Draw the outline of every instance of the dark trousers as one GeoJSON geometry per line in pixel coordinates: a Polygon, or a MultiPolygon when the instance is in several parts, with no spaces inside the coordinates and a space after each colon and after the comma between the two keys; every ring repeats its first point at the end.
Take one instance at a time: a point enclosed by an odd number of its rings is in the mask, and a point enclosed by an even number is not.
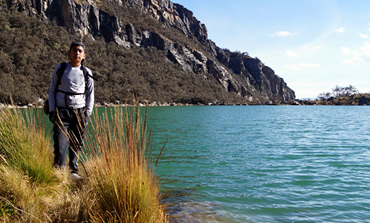
{"type": "Polygon", "coordinates": [[[53,129],[54,131],[53,140],[54,138],[54,166],[56,167],[65,168],[65,161],[67,153],[67,148],[69,155],[69,166],[72,172],[78,173],[78,167],[77,163],[78,159],[78,153],[80,152],[83,145],[84,135],[87,124],[87,118],[84,113],[84,108],[77,109],[57,108],[58,114],[56,118],[55,124],[53,129]]]}

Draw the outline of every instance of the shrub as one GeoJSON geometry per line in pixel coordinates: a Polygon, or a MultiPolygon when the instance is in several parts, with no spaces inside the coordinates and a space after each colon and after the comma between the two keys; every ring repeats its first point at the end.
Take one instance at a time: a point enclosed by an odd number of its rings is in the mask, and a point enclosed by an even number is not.
{"type": "Polygon", "coordinates": [[[90,152],[93,156],[88,163],[89,176],[88,178],[89,186],[96,201],[97,209],[89,213],[94,222],[166,222],[168,217],[164,213],[164,207],[159,201],[159,187],[152,171],[148,164],[148,150],[146,140],[146,121],[141,123],[139,115],[139,106],[134,107],[129,115],[126,105],[125,114],[125,121],[122,107],[116,107],[112,110],[108,111],[108,109],[99,117],[95,111],[94,121],[93,136],[90,152]]]}

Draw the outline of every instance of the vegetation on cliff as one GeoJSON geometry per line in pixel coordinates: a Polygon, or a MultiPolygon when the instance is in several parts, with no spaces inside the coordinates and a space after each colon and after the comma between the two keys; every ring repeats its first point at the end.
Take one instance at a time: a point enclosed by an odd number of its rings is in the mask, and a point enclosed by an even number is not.
{"type": "MultiPolygon", "coordinates": [[[[133,47],[129,49],[119,46],[112,42],[107,44],[103,39],[92,40],[86,37],[87,53],[86,65],[100,78],[96,83],[96,99],[97,103],[124,101],[133,95],[140,99],[152,102],[170,102],[195,104],[200,103],[205,104],[217,101],[225,103],[238,103],[243,100],[234,94],[226,91],[214,80],[208,80],[203,77],[192,72],[183,71],[179,66],[168,61],[163,52],[153,47],[145,48],[133,47]]],[[[68,33],[66,29],[24,14],[2,9],[0,13],[0,80],[0,102],[10,103],[11,96],[16,104],[22,104],[37,103],[39,98],[46,99],[51,76],[56,64],[68,60],[67,54],[70,42],[79,37],[68,33]]]]}
{"type": "Polygon", "coordinates": [[[46,98],[46,94],[52,72],[57,63],[68,60],[67,56],[68,46],[72,40],[81,39],[86,42],[88,55],[87,64],[102,81],[96,82],[96,98],[98,103],[111,102],[123,102],[133,95],[140,99],[159,104],[164,102],[190,104],[256,104],[287,103],[295,99],[294,91],[289,88],[282,78],[278,77],[271,68],[267,67],[257,58],[253,58],[246,54],[234,53],[218,47],[208,38],[206,26],[196,19],[191,11],[180,5],[167,0],[151,1],[138,0],[80,1],[68,1],[56,0],[48,1],[36,0],[30,1],[0,0],[0,53],[3,59],[0,63],[0,74],[5,87],[0,88],[0,102],[9,102],[12,97],[17,104],[25,104],[34,103],[46,98]]]}

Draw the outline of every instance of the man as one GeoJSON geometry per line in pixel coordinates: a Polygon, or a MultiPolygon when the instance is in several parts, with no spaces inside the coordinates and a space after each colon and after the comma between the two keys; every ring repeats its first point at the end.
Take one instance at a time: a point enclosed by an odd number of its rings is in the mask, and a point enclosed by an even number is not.
{"type": "Polygon", "coordinates": [[[84,59],[86,58],[85,47],[82,42],[73,42],[70,46],[69,54],[70,61],[67,63],[58,64],[53,73],[49,90],[49,105],[50,111],[49,118],[54,125],[53,129],[54,133],[53,137],[54,141],[54,167],[64,168],[67,150],[69,154],[69,167],[71,170],[70,178],[75,179],[82,179],[78,174],[78,154],[83,144],[84,134],[89,118],[92,113],[94,101],[94,85],[91,70],[83,66],[84,59]]]}

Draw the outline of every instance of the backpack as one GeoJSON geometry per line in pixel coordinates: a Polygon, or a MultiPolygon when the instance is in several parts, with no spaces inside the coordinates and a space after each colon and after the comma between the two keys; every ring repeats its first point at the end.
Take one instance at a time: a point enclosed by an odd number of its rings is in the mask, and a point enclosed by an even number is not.
{"type": "MultiPolygon", "coordinates": [[[[60,86],[61,79],[63,75],[66,68],[66,62],[62,62],[60,67],[56,72],[57,78],[57,82],[55,92],[60,91],[66,94],[73,95],[75,95],[86,94],[87,90],[87,85],[88,79],[89,77],[93,79],[93,80],[97,80],[96,78],[89,74],[85,66],[81,64],[81,68],[83,71],[85,82],[85,92],[83,93],[74,93],[66,92],[59,90],[58,89],[59,84],[60,86]]],[[[43,109],[44,113],[48,115],[50,114],[49,102],[48,98],[44,103],[43,109]]]]}

